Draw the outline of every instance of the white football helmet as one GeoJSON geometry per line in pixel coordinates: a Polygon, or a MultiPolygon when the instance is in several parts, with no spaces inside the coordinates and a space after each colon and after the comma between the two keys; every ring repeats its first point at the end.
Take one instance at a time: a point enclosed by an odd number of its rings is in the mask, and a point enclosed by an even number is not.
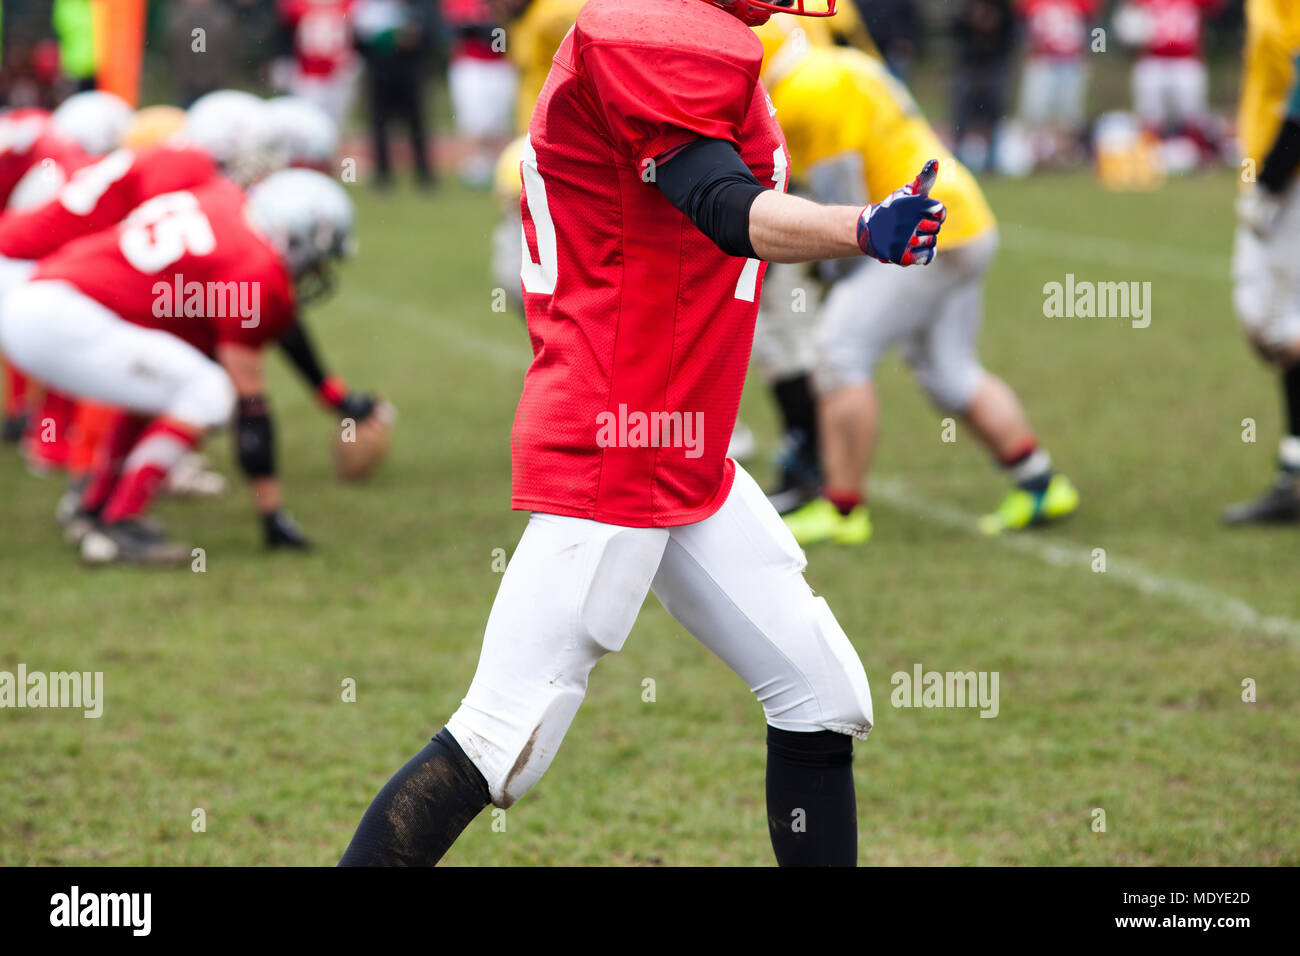
{"type": "Polygon", "coordinates": [[[185,141],[209,153],[227,175],[242,185],[247,185],[285,164],[265,101],[251,94],[235,90],[219,90],[203,95],[190,106],[182,132],[185,141]]]}
{"type": "Polygon", "coordinates": [[[77,93],[71,96],[55,109],[51,118],[53,126],[59,133],[75,142],[90,155],[97,156],[105,155],[117,148],[122,136],[133,120],[134,114],[131,108],[124,100],[112,93],[97,90],[77,93]]]}
{"type": "Polygon", "coordinates": [[[300,302],[310,301],[330,291],[333,287],[331,268],[333,261],[353,255],[356,245],[353,235],[355,216],[353,204],[343,187],[325,174],[312,170],[296,168],[274,172],[249,189],[247,211],[250,222],[280,250],[296,283],[300,302]]]}
{"type": "Polygon", "coordinates": [[[266,103],[276,138],[285,159],[289,165],[314,169],[324,172],[332,169],[339,147],[340,134],[337,124],[323,108],[305,98],[294,96],[281,96],[270,99],[266,103]]]}

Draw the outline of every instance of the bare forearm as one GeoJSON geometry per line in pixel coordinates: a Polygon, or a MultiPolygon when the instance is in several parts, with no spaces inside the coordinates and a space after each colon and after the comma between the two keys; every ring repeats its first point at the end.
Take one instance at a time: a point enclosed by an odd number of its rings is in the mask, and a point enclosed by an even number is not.
{"type": "Polygon", "coordinates": [[[767,189],[755,198],[750,208],[749,231],[751,245],[759,258],[770,262],[793,263],[863,255],[857,243],[857,224],[862,207],[818,204],[799,197],[767,189]]]}

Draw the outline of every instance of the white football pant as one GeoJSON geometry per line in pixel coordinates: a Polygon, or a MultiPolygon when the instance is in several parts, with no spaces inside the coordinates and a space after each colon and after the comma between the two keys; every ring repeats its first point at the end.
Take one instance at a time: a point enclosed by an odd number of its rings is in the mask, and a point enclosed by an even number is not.
{"type": "Polygon", "coordinates": [[[985,373],[977,355],[978,335],[983,313],[984,280],[998,249],[998,236],[992,230],[956,248],[941,248],[933,262],[925,267],[902,268],[868,259],[832,288],[821,310],[814,384],[820,394],[870,382],[878,363],[890,349],[900,348],[918,382],[941,409],[962,413],[968,408],[985,373]]]}
{"type": "Polygon", "coordinates": [[[766,271],[761,294],[752,350],[752,359],[764,382],[770,384],[810,372],[815,362],[815,330],[820,290],[818,281],[809,274],[807,264],[770,263],[766,271]]]}
{"type": "Polygon", "coordinates": [[[340,130],[346,126],[348,111],[355,95],[360,74],[359,66],[340,67],[333,75],[323,76],[301,73],[296,70],[289,81],[289,90],[292,95],[305,99],[318,106],[329,115],[340,130]]]}
{"type": "Polygon", "coordinates": [[[1021,83],[1019,118],[1033,127],[1058,127],[1070,130],[1079,130],[1084,126],[1088,76],[1083,57],[1063,58],[1042,56],[1029,58],[1025,63],[1021,83]]]}
{"type": "Polygon", "coordinates": [[[14,288],[6,295],[0,315],[0,348],[18,368],[57,391],[148,415],[163,415],[201,429],[228,424],[234,409],[235,390],[225,370],[188,343],[166,332],[133,325],[70,285],[60,281],[32,281],[14,288]]]}
{"type": "Polygon", "coordinates": [[[518,73],[513,64],[504,58],[492,60],[461,55],[449,64],[448,77],[449,92],[458,133],[469,138],[509,138],[514,132],[515,99],[518,87],[518,73]]]}
{"type": "Polygon", "coordinates": [[[1268,236],[1263,239],[1242,224],[1236,228],[1232,265],[1234,308],[1247,335],[1266,349],[1289,350],[1300,342],[1300,191],[1293,182],[1282,199],[1282,208],[1268,236]]]}
{"type": "Polygon", "coordinates": [[[604,654],[622,649],[649,589],[681,625],[739,675],[759,700],[771,727],[796,732],[834,731],[865,739],[874,720],[868,682],[860,660],[823,598],[815,596],[802,576],[807,561],[794,539],[753,479],[737,464],[734,487],[717,513],[698,523],[669,528],[627,528],[577,518],[534,513],[505,572],[487,624],[478,669],[466,696],[446,726],[486,779],[494,805],[508,808],[534,785],[549,766],[584,697],[590,670],[604,654]]]}
{"type": "Polygon", "coordinates": [[[1142,57],[1134,66],[1132,80],[1135,111],[1144,123],[1159,128],[1198,121],[1204,118],[1208,111],[1207,88],[1207,72],[1204,63],[1195,57],[1180,58],[1168,57],[1142,57]]]}

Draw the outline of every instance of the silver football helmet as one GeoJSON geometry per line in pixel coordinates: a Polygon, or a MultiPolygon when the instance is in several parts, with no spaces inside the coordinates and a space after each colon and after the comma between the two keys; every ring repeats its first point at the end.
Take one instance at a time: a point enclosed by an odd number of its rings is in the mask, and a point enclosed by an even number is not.
{"type": "Polygon", "coordinates": [[[354,236],[355,214],[353,204],[343,187],[326,175],[313,170],[296,168],[277,171],[255,184],[248,192],[248,215],[251,223],[279,249],[295,281],[300,301],[307,302],[326,294],[333,289],[332,265],[335,261],[352,255],[357,247],[354,236]]]}

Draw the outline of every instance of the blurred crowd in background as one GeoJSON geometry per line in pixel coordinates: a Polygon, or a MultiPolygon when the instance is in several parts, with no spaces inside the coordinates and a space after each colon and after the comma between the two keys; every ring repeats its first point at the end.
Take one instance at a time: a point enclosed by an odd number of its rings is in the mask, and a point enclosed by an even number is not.
{"type": "MultiPolygon", "coordinates": [[[[1234,156],[1230,118],[1241,39],[1243,0],[839,0],[856,11],[890,70],[916,90],[927,112],[969,167],[1012,175],[1086,162],[1109,149],[1128,155],[1143,144],[1160,154],[1161,169],[1176,172],[1223,161],[1234,156]],[[1217,62],[1232,63],[1220,75],[1217,62]]],[[[235,86],[261,93],[288,92],[312,99],[365,141],[356,142],[379,186],[391,184],[394,166],[410,167],[420,185],[433,185],[438,166],[450,166],[469,184],[487,187],[499,152],[525,125],[553,48],[582,4],[579,0],[149,0],[146,10],[146,37],[141,102],[187,105],[208,91],[235,86]]],[[[0,104],[52,106],[75,90],[93,88],[102,65],[90,35],[96,5],[114,0],[1,0],[0,104]]]]}

